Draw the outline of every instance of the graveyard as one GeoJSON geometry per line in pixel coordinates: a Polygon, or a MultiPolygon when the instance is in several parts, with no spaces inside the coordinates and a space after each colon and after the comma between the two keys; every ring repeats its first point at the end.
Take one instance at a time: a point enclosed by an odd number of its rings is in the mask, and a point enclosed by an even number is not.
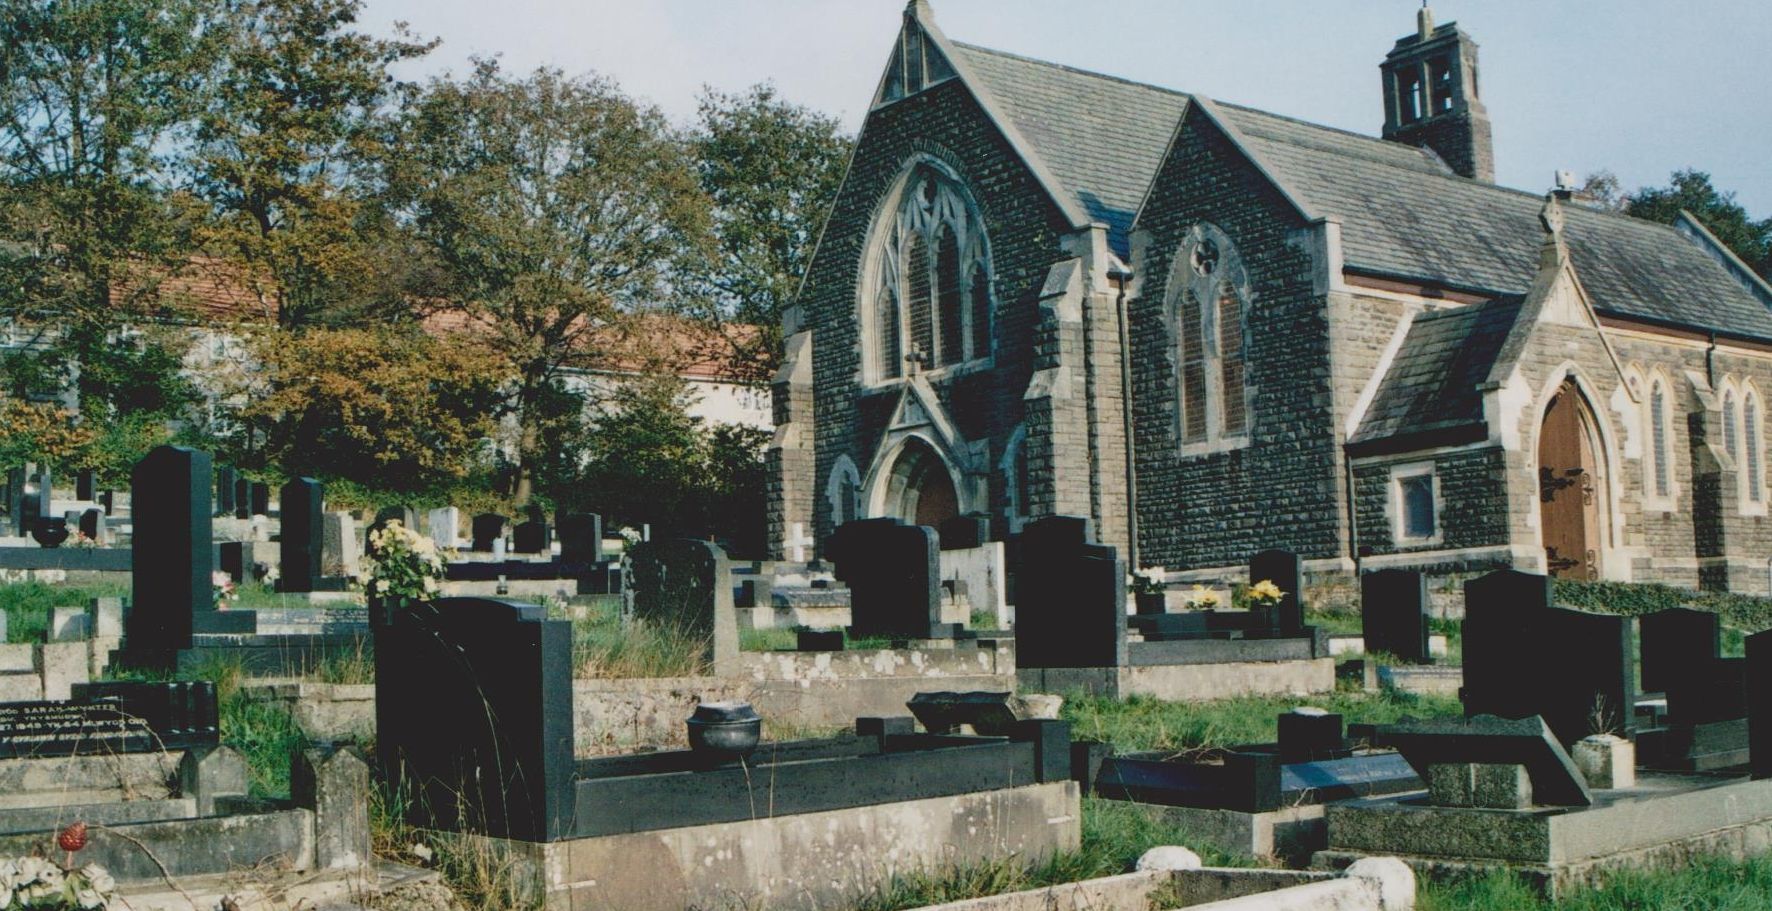
{"type": "MultiPolygon", "coordinates": [[[[514,908],[934,908],[963,898],[968,909],[1058,902],[1103,907],[1485,907],[1484,901],[1567,902],[1633,877],[1656,889],[1730,869],[1758,875],[1757,847],[1772,835],[1772,787],[1755,689],[1769,656],[1753,602],[1634,590],[1623,614],[1604,610],[1607,594],[1512,570],[1467,577],[1451,610],[1447,581],[1390,569],[1313,586],[1291,554],[1260,553],[1220,596],[1171,589],[1152,599],[1082,519],[1043,519],[1022,531],[1013,562],[985,553],[986,577],[1015,580],[1015,602],[973,609],[941,534],[975,545],[979,530],[868,519],[842,528],[819,563],[739,562],[708,540],[605,538],[598,515],[532,515],[524,524],[442,510],[329,511],[324,484],[299,478],[253,504],[251,489],[201,451],[166,447],[147,455],[101,517],[108,542],[0,589],[9,628],[0,689],[0,847],[20,855],[82,823],[81,861],[100,867],[130,908],[225,900],[268,909],[323,902],[456,901],[514,908]],[[740,604],[816,604],[828,622],[785,629],[741,621],[740,604]]],[[[0,560],[21,552],[57,550],[17,538],[0,560]]]]}

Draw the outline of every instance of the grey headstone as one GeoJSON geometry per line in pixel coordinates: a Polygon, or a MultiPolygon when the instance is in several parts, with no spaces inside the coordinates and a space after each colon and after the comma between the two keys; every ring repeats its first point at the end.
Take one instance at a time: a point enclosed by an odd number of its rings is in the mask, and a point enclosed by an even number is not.
{"type": "Polygon", "coordinates": [[[358,553],[359,548],[355,519],[349,512],[326,512],[324,516],[322,542],[321,575],[327,577],[354,577],[359,570],[358,553]]]}
{"type": "Polygon", "coordinates": [[[348,870],[369,866],[373,861],[368,810],[369,772],[367,763],[355,747],[346,746],[330,750],[306,747],[296,750],[291,766],[291,797],[297,804],[314,809],[315,827],[315,866],[323,870],[348,870]]]}
{"type": "Polygon", "coordinates": [[[187,750],[181,760],[177,770],[180,795],[196,800],[199,815],[207,816],[216,814],[217,799],[248,796],[249,791],[249,775],[246,760],[233,748],[225,744],[187,750]]]}

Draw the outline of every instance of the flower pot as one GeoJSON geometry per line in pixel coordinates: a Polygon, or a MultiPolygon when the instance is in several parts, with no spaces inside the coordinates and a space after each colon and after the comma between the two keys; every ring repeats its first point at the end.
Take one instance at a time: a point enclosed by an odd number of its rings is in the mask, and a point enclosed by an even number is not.
{"type": "Polygon", "coordinates": [[[689,743],[692,750],[716,762],[728,762],[743,759],[755,750],[760,739],[762,721],[748,702],[714,702],[699,704],[686,723],[689,743]]]}
{"type": "Polygon", "coordinates": [[[1165,592],[1143,592],[1134,594],[1137,615],[1159,615],[1167,612],[1167,600],[1165,592]]]}
{"type": "Polygon", "coordinates": [[[71,533],[67,525],[65,517],[51,518],[39,518],[31,533],[33,538],[44,548],[57,548],[69,538],[71,533]]]}

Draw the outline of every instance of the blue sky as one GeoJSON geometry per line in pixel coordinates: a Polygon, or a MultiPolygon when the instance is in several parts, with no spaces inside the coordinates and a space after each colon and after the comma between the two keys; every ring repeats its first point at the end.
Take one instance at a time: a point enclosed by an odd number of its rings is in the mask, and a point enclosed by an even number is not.
{"type": "MultiPolygon", "coordinates": [[[[1482,92],[1493,122],[1498,182],[1536,192],[1549,188],[1555,170],[1613,170],[1627,188],[1664,184],[1677,167],[1706,169],[1758,218],[1772,216],[1772,94],[1767,63],[1772,42],[1772,3],[1755,0],[1443,0],[1434,6],[1438,22],[1457,20],[1481,45],[1482,92]]],[[[899,0],[496,0],[367,0],[362,24],[375,31],[403,19],[419,34],[444,40],[432,57],[407,69],[408,77],[464,70],[469,56],[496,54],[514,71],[548,63],[571,72],[597,71],[687,122],[703,84],[732,92],[767,79],[788,99],[839,115],[852,130],[859,125],[904,8],[899,0]]],[[[1395,39],[1413,30],[1417,0],[1162,0],[1096,4],[1064,0],[932,0],[938,24],[951,38],[1236,102],[1345,129],[1376,134],[1382,119],[1377,66],[1395,39]]]]}

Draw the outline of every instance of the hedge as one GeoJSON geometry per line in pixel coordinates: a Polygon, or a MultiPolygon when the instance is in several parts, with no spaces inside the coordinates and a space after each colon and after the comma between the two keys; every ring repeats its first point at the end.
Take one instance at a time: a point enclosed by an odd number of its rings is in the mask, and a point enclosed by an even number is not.
{"type": "Polygon", "coordinates": [[[1772,628],[1772,599],[1735,593],[1691,591],[1660,584],[1558,580],[1554,584],[1554,598],[1558,605],[1633,616],[1681,607],[1718,613],[1726,625],[1750,632],[1772,628]]]}

